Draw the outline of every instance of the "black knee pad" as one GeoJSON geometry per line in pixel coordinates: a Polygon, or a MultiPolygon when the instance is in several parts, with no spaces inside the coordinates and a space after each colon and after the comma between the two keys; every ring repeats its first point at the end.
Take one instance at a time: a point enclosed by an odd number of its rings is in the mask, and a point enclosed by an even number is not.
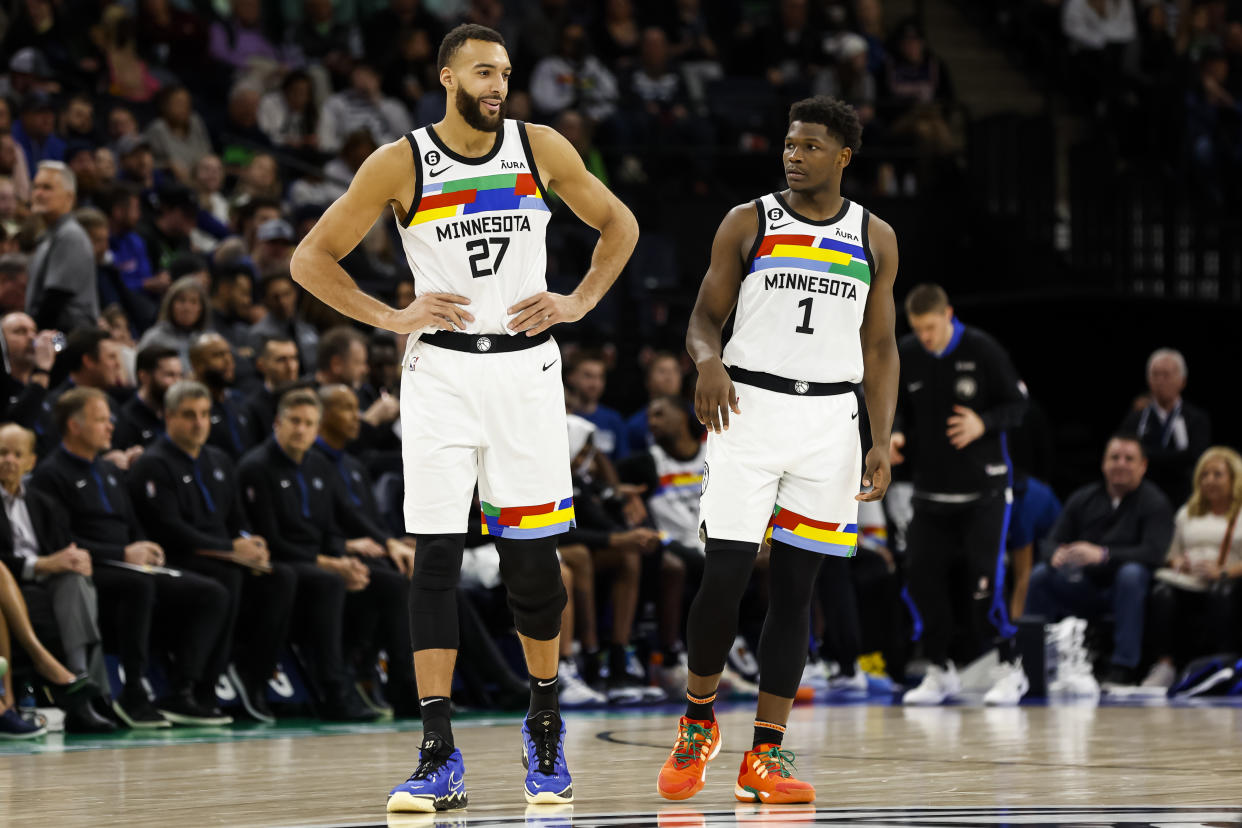
{"type": "Polygon", "coordinates": [[[497,538],[495,542],[500,554],[500,573],[508,592],[508,603],[514,615],[516,628],[521,635],[534,640],[543,641],[554,639],[560,633],[561,615],[567,601],[556,551],[556,537],[520,540],[497,538]]]}
{"type": "Polygon", "coordinates": [[[417,545],[409,599],[410,635],[414,651],[433,649],[457,649],[459,641],[458,616],[456,594],[463,559],[465,534],[417,536],[417,545]]]}

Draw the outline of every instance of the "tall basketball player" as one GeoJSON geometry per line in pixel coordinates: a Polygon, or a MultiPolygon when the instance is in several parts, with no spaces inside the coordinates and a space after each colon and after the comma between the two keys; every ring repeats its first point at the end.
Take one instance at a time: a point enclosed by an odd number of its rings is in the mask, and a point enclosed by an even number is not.
{"type": "Polygon", "coordinates": [[[404,358],[401,402],[406,528],[418,537],[411,590],[411,630],[424,730],[418,769],[389,794],[388,811],[436,811],[466,806],[463,757],[453,744],[449,698],[458,642],[456,595],[472,493],[478,480],[485,527],[500,551],[501,570],[530,672],[531,710],[523,728],[527,802],[572,802],[572,784],[563,753],[564,728],[559,714],[557,678],[560,615],[566,600],[556,555],[556,539],[574,520],[559,351],[547,330],[554,325],[580,319],[606,294],[637,242],[637,225],[631,213],[585,168],[574,148],[554,130],[504,118],[511,64],[501,35],[486,27],[462,24],[447,34],[439,49],[440,79],[448,94],[444,119],[379,149],[363,164],[346,194],[333,204],[298,248],[293,260],[294,278],[326,303],[361,322],[411,336],[404,358]],[[362,292],[337,262],[357,244],[387,205],[393,207],[418,298],[405,310],[395,310],[362,292]],[[553,190],[580,218],[600,232],[590,269],[570,296],[545,291],[547,191],[553,190]]]}
{"type": "Polygon", "coordinates": [[[889,225],[841,195],[842,174],[860,144],[861,125],[854,110],[836,99],[814,97],[793,104],[782,157],[788,188],[733,208],[720,225],[688,331],[687,347],[699,370],[695,411],[708,430],[699,530],[706,543],[705,572],[688,620],[688,703],[673,750],[658,776],[658,791],[667,799],[687,799],[703,788],[706,765],[721,749],[721,736],[713,710],[716,688],[737,628],[737,609],[764,535],[771,537],[769,608],[759,645],[760,689],[752,746],[743,758],[734,793],[741,802],[800,803],[814,800],[814,787],[794,777],[793,754],[782,749],[783,735],[807,655],[812,591],[823,555],[850,557],[856,550],[858,501],[880,500],[891,481],[887,445],[897,397],[898,370],[893,293],[898,260],[896,236],[889,225]],[[863,382],[874,443],[863,471],[854,388],[863,382]],[[722,352],[722,326],[736,306],[733,335],[722,352]]]}

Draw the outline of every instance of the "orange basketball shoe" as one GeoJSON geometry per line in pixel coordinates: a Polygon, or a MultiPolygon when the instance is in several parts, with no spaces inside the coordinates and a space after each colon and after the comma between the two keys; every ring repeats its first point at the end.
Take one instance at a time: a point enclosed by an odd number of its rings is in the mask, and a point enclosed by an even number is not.
{"type": "Polygon", "coordinates": [[[738,801],[771,804],[809,803],[815,799],[815,789],[809,784],[793,777],[795,753],[781,749],[779,745],[763,744],[747,752],[742,761],[735,789],[735,796],[738,801]]]}
{"type": "Polygon", "coordinates": [[[704,787],[707,763],[717,755],[721,748],[721,739],[717,722],[693,720],[684,716],[680,719],[678,736],[671,753],[661,769],[658,777],[657,788],[659,795],[670,800],[685,800],[698,793],[704,787]]]}

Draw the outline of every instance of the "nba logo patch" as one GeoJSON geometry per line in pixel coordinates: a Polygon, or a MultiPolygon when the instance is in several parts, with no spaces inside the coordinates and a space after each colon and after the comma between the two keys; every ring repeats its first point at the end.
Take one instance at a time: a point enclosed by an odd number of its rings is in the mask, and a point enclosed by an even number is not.
{"type": "Polygon", "coordinates": [[[420,357],[416,356],[412,357],[409,363],[409,371],[415,371],[417,362],[420,357]]]}

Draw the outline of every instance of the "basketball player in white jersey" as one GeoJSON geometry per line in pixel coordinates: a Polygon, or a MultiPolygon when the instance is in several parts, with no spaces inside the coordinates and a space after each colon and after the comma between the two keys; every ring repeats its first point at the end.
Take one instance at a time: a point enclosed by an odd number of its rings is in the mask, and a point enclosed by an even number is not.
{"type": "Polygon", "coordinates": [[[418,536],[411,590],[411,627],[424,733],[417,770],[389,794],[388,811],[436,811],[466,806],[465,765],[452,740],[449,697],[458,641],[456,595],[472,493],[478,481],[485,529],[500,550],[501,571],[526,657],[532,694],[530,714],[522,729],[528,802],[572,802],[572,784],[563,753],[564,732],[557,699],[558,636],[564,599],[555,540],[574,520],[559,352],[547,329],[580,319],[601,299],[624,266],[637,240],[637,225],[630,211],[586,169],[573,147],[554,130],[504,118],[511,67],[502,36],[487,27],[462,24],[446,35],[439,52],[440,79],[448,94],[444,119],[378,149],[361,167],[346,194],[333,204],[299,246],[292,263],[294,278],[330,306],[368,325],[411,335],[404,358],[401,395],[406,530],[418,536]],[[362,292],[339,264],[387,207],[393,208],[418,298],[400,311],[362,292]],[[589,271],[572,295],[548,293],[545,283],[547,194],[551,190],[600,235],[589,271]]]}
{"type": "Polygon", "coordinates": [[[893,286],[898,264],[895,234],[890,226],[841,194],[842,173],[860,144],[861,125],[854,110],[838,100],[818,96],[793,104],[782,156],[788,188],[734,208],[720,224],[688,331],[687,346],[698,367],[695,414],[709,428],[700,507],[700,532],[706,544],[705,572],[688,620],[688,704],[673,751],[658,775],[658,791],[667,799],[687,799],[702,789],[707,762],[720,750],[721,736],[712,707],[719,678],[736,631],[738,606],[757,552],[766,535],[771,541],[769,607],[759,645],[760,693],[751,750],[745,753],[734,790],[737,800],[767,804],[812,802],[815,788],[793,776],[793,754],[782,749],[782,738],[807,655],[812,591],[823,555],[853,556],[857,544],[857,501],[880,500],[891,480],[887,447],[897,397],[899,368],[894,331],[893,286]],[[855,386],[864,386],[874,443],[862,471],[855,386]],[[722,327],[736,306],[733,336],[722,350],[722,327]]]}

